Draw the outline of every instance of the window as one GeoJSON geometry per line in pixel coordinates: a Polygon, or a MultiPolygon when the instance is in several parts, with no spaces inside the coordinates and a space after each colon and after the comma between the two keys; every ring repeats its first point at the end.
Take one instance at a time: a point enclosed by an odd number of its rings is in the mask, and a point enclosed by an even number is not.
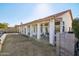
{"type": "Polygon", "coordinates": [[[64,32],[65,27],[64,26],[64,20],[63,22],[63,26],[62,31],[64,32]]]}
{"type": "Polygon", "coordinates": [[[56,32],[60,32],[60,22],[55,22],[55,30],[56,32]]]}

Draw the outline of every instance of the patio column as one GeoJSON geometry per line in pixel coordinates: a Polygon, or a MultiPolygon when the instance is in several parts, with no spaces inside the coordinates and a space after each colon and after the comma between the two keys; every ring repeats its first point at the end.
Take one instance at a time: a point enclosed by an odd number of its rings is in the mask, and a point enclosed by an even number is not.
{"type": "Polygon", "coordinates": [[[65,28],[64,27],[63,21],[61,21],[60,24],[60,33],[63,33],[65,28]]]}
{"type": "Polygon", "coordinates": [[[49,24],[49,43],[53,45],[54,45],[54,41],[55,33],[55,20],[54,19],[50,19],[49,24]]]}
{"type": "Polygon", "coordinates": [[[25,26],[26,30],[26,35],[28,35],[28,28],[29,27],[25,26]]]}
{"type": "Polygon", "coordinates": [[[32,37],[33,31],[33,27],[34,26],[30,25],[30,37],[32,37]]]}
{"type": "Polygon", "coordinates": [[[41,32],[40,27],[41,27],[39,23],[37,25],[37,39],[40,39],[40,36],[41,32]]]}

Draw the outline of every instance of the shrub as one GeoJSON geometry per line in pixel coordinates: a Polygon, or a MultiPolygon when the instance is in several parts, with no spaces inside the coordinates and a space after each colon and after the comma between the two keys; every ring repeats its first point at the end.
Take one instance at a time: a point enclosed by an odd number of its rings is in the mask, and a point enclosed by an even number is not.
{"type": "Polygon", "coordinates": [[[72,25],[73,31],[74,32],[76,37],[79,39],[79,18],[75,18],[73,21],[72,25]]]}

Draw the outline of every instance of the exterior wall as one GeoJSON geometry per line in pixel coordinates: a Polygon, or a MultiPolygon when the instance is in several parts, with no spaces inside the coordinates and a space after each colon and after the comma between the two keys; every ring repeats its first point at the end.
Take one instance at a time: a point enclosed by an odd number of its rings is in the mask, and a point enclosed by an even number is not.
{"type": "Polygon", "coordinates": [[[68,12],[66,13],[62,16],[62,20],[64,21],[65,25],[65,32],[68,32],[70,27],[70,30],[72,30],[72,20],[69,12],[68,12]]]}
{"type": "MultiPolygon", "coordinates": [[[[45,33],[45,28],[44,24],[47,23],[49,23],[48,27],[49,37],[49,43],[53,45],[54,45],[55,31],[55,20],[57,20],[53,18],[52,20],[50,16],[50,20],[48,19],[47,18],[48,22],[44,20],[40,22],[31,23],[28,25],[20,26],[19,30],[21,33],[22,34],[29,35],[30,37],[34,37],[35,34],[36,36],[37,37],[35,38],[40,39],[41,35],[41,24],[43,24],[42,30],[44,31],[42,33],[46,34],[45,33]],[[35,32],[34,30],[35,28],[35,32]]],[[[56,17],[54,18],[61,18],[62,20],[60,22],[60,31],[62,34],[62,28],[63,24],[62,24],[64,20],[65,32],[68,32],[70,27],[72,30],[72,21],[71,16],[69,12],[67,12],[63,14],[56,17]]]]}
{"type": "Polygon", "coordinates": [[[57,17],[57,18],[61,18],[60,27],[60,32],[62,33],[63,32],[62,30],[63,28],[62,29],[63,23],[64,21],[65,32],[73,31],[72,30],[72,20],[74,20],[70,17],[73,16],[69,13],[71,12],[67,12],[65,13],[64,14],[57,17]],[[69,28],[70,28],[70,29],[69,30],[69,28]]]}

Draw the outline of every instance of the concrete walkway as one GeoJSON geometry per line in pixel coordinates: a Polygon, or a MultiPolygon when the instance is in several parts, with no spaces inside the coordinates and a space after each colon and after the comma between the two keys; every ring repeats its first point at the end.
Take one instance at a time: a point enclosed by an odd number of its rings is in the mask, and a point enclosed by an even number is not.
{"type": "Polygon", "coordinates": [[[26,37],[18,34],[10,34],[8,35],[7,35],[6,39],[2,48],[2,52],[1,50],[0,55],[5,56],[51,56],[56,55],[55,52],[55,48],[54,48],[48,44],[45,44],[41,42],[39,42],[29,38],[30,37],[26,37]]]}

